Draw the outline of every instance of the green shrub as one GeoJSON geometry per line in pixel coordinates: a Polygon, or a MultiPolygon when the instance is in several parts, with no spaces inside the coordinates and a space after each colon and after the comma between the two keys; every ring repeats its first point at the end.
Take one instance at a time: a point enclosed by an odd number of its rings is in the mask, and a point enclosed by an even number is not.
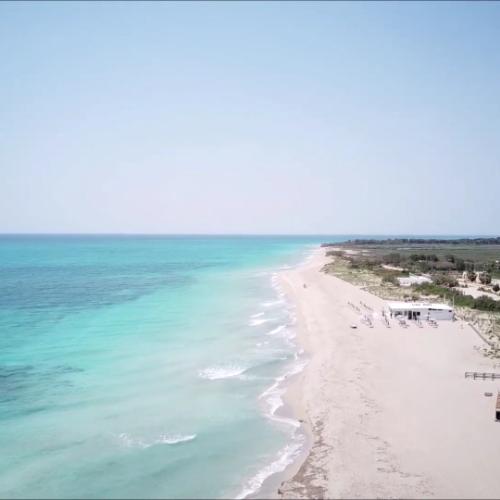
{"type": "Polygon", "coordinates": [[[392,284],[396,286],[399,286],[399,282],[396,275],[392,274],[387,274],[382,277],[382,282],[384,283],[388,283],[392,284]]]}
{"type": "Polygon", "coordinates": [[[491,275],[487,273],[481,273],[479,276],[479,281],[483,284],[490,284],[492,279],[491,275]]]}
{"type": "Polygon", "coordinates": [[[486,311],[500,311],[500,302],[485,295],[475,298],[475,303],[473,307],[475,309],[486,311]]]}
{"type": "Polygon", "coordinates": [[[338,257],[342,257],[344,254],[344,252],[343,251],[335,250],[329,250],[331,251],[327,251],[326,254],[328,256],[338,257]]]}
{"type": "Polygon", "coordinates": [[[433,276],[433,282],[438,285],[443,286],[450,288],[458,286],[458,281],[452,276],[445,274],[437,274],[433,276]]]}
{"type": "Polygon", "coordinates": [[[467,274],[467,279],[472,282],[474,282],[475,281],[477,276],[475,272],[473,271],[468,271],[467,274]]]}
{"type": "Polygon", "coordinates": [[[388,264],[393,264],[398,265],[401,261],[401,255],[398,253],[394,252],[388,254],[383,257],[384,262],[388,264]]]}
{"type": "Polygon", "coordinates": [[[423,261],[419,261],[417,264],[417,267],[420,272],[425,273],[429,271],[430,270],[430,266],[427,262],[423,261]]]}

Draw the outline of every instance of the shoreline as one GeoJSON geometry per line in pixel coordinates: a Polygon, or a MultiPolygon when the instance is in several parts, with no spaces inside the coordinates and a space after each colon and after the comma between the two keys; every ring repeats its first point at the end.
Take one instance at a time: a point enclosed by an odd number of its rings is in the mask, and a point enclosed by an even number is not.
{"type": "MultiPolygon", "coordinates": [[[[243,497],[250,500],[262,498],[280,499],[279,491],[283,482],[291,478],[297,474],[310,453],[313,443],[313,432],[307,421],[307,416],[302,406],[298,403],[302,377],[307,369],[310,360],[309,355],[304,347],[304,339],[299,338],[303,332],[299,326],[301,321],[298,316],[300,312],[297,308],[295,302],[286,289],[286,285],[282,280],[283,273],[289,272],[316,264],[317,257],[322,249],[318,247],[314,247],[303,261],[290,268],[281,268],[276,273],[278,294],[283,296],[287,304],[287,309],[294,309],[294,318],[289,326],[295,334],[293,340],[298,357],[295,361],[296,365],[302,361],[304,365],[302,369],[291,374],[286,372],[282,381],[283,392],[281,396],[282,404],[274,414],[277,419],[295,420],[298,424],[296,431],[303,440],[298,453],[288,465],[281,471],[272,473],[264,479],[259,489],[243,497]]],[[[291,443],[295,442],[292,437],[291,443]]]]}
{"type": "Polygon", "coordinates": [[[483,343],[474,330],[463,321],[440,323],[437,329],[412,325],[405,329],[393,323],[389,329],[376,319],[372,329],[359,323],[359,314],[346,304],[363,302],[374,310],[374,318],[384,305],[382,299],[336,277],[318,272],[327,261],[322,248],[314,249],[312,259],[292,269],[279,272],[280,281],[287,299],[295,305],[297,341],[309,361],[303,371],[289,380],[283,399],[287,408],[301,423],[301,429],[310,436],[310,443],[299,457],[281,473],[275,475],[273,483],[278,486],[272,496],[280,498],[324,497],[329,498],[417,497],[488,498],[500,496],[500,476],[495,465],[500,457],[500,429],[493,417],[494,398],[484,397],[484,391],[496,392],[500,383],[484,381],[474,383],[463,378],[466,370],[493,371],[498,364],[477,352],[483,343]],[[352,323],[358,323],[356,331],[349,328],[352,323]]]}
{"type": "MultiPolygon", "coordinates": [[[[275,483],[279,486],[274,490],[272,498],[280,499],[284,497],[284,486],[302,476],[304,467],[311,455],[317,437],[302,398],[302,394],[304,390],[305,378],[310,367],[310,362],[313,355],[307,341],[307,327],[297,301],[284,276],[285,271],[280,271],[280,284],[283,289],[286,299],[296,307],[296,322],[295,326],[297,346],[303,351],[303,355],[308,361],[303,370],[288,382],[283,398],[286,407],[292,416],[300,422],[302,431],[306,437],[306,443],[299,456],[279,476],[279,482],[275,483]]],[[[314,248],[306,260],[294,268],[291,272],[312,268],[319,271],[328,260],[322,247],[314,248]]],[[[322,496],[319,491],[309,488],[308,496],[318,498],[322,496]]]]}
{"type": "MultiPolygon", "coordinates": [[[[265,498],[278,499],[282,498],[281,489],[283,484],[298,475],[303,465],[307,460],[312,450],[314,442],[314,434],[300,397],[303,386],[303,379],[310,363],[310,354],[307,349],[306,342],[300,308],[297,307],[296,300],[287,288],[287,285],[283,278],[284,273],[318,266],[318,259],[323,259],[323,249],[315,246],[304,260],[289,270],[279,270],[278,275],[278,281],[280,289],[288,304],[294,308],[295,312],[293,327],[295,334],[294,339],[299,357],[297,361],[301,359],[305,362],[303,369],[284,380],[283,406],[277,412],[280,416],[296,420],[299,424],[297,432],[301,434],[304,440],[299,453],[283,471],[271,475],[263,484],[258,493],[267,493],[264,497],[258,495],[254,498],[265,498]]],[[[321,269],[324,262],[320,262],[321,269]]]]}
{"type": "Polygon", "coordinates": [[[294,474],[306,458],[312,445],[312,434],[304,425],[303,419],[299,417],[300,411],[287,396],[291,387],[300,377],[307,365],[307,359],[300,343],[297,339],[298,335],[297,321],[295,313],[295,305],[284,291],[281,277],[281,273],[307,265],[317,250],[316,244],[311,250],[307,252],[302,260],[292,265],[281,266],[271,273],[271,286],[275,291],[278,301],[282,301],[287,312],[288,318],[287,323],[278,327],[292,333],[286,340],[296,359],[287,364],[286,370],[278,376],[270,386],[266,388],[259,398],[265,401],[271,395],[275,395],[281,404],[271,411],[263,409],[263,414],[267,419],[292,428],[287,444],[279,450],[272,461],[264,465],[257,473],[244,483],[242,489],[236,498],[252,499],[267,498],[278,499],[277,490],[284,479],[294,474]],[[250,486],[253,481],[260,483],[260,485],[250,486]],[[283,470],[271,470],[283,467],[283,470]]]}

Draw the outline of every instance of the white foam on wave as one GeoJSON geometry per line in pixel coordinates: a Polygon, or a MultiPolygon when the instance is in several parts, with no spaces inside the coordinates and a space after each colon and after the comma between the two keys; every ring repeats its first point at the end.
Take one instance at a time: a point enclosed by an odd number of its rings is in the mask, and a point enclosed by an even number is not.
{"type": "Polygon", "coordinates": [[[294,359],[296,362],[303,353],[304,351],[303,349],[299,349],[301,350],[295,352],[294,355],[294,359]]]}
{"type": "Polygon", "coordinates": [[[276,378],[274,383],[259,396],[259,399],[265,399],[268,406],[267,415],[270,419],[284,423],[299,428],[300,424],[297,420],[276,415],[276,411],[284,404],[282,397],[286,389],[282,385],[284,381],[290,377],[299,373],[304,369],[308,362],[304,360],[302,361],[296,361],[286,373],[276,378]]]}
{"type": "Polygon", "coordinates": [[[281,305],[285,303],[285,301],[281,299],[277,299],[279,300],[267,301],[262,303],[261,305],[264,307],[268,308],[275,307],[281,305]]]}
{"type": "Polygon", "coordinates": [[[293,340],[296,338],[296,332],[292,329],[287,327],[291,325],[281,325],[267,333],[267,335],[281,338],[290,348],[295,348],[296,346],[293,340]]]}
{"type": "Polygon", "coordinates": [[[268,332],[268,335],[275,335],[281,332],[286,329],[287,325],[283,324],[281,325],[280,325],[268,332]]]}
{"type": "Polygon", "coordinates": [[[273,320],[269,318],[254,318],[256,319],[252,319],[249,323],[250,326],[258,326],[273,320]]]}
{"type": "Polygon", "coordinates": [[[173,445],[194,440],[198,436],[195,434],[186,435],[178,434],[161,434],[158,438],[154,440],[149,442],[139,438],[134,438],[126,433],[122,433],[117,435],[124,445],[131,448],[136,447],[145,449],[157,445],[164,444],[169,445],[173,445]]]}
{"type": "Polygon", "coordinates": [[[208,367],[198,372],[199,377],[210,380],[214,380],[230,378],[237,377],[243,374],[248,368],[237,365],[219,365],[217,366],[208,367]]]}
{"type": "Polygon", "coordinates": [[[293,442],[285,446],[277,455],[275,460],[261,469],[258,473],[247,482],[241,492],[237,496],[238,499],[243,499],[259,490],[267,478],[276,473],[283,472],[299,455],[302,449],[304,440],[303,437],[299,437],[293,442]]]}
{"type": "MultiPolygon", "coordinates": [[[[290,377],[299,373],[305,368],[307,361],[301,359],[302,350],[298,351],[296,346],[292,340],[295,336],[293,326],[297,320],[295,309],[287,300],[277,273],[273,273],[270,278],[270,282],[277,298],[260,304],[265,308],[283,308],[288,317],[285,324],[273,325],[267,333],[271,337],[283,339],[285,343],[292,347],[294,360],[285,373],[277,377],[271,385],[259,397],[264,403],[264,414],[271,420],[287,426],[290,430],[291,442],[281,449],[273,461],[258,471],[244,486],[237,498],[244,498],[255,493],[260,489],[267,478],[274,474],[282,472],[292,463],[296,460],[304,445],[305,437],[299,430],[301,425],[298,420],[277,414],[279,409],[284,405],[283,396],[286,390],[285,382],[290,377]]],[[[265,323],[265,315],[253,315],[251,324],[255,326],[265,323]]],[[[258,347],[276,342],[270,339],[269,341],[257,343],[258,347]]],[[[282,269],[290,268],[286,264],[282,269]]]]}
{"type": "Polygon", "coordinates": [[[311,249],[303,259],[300,263],[299,261],[298,267],[302,267],[306,265],[312,261],[317,253],[320,250],[317,245],[312,245],[311,249]]]}
{"type": "Polygon", "coordinates": [[[261,317],[266,313],[262,312],[258,312],[258,313],[253,314],[252,313],[251,318],[257,318],[261,317]]]}
{"type": "Polygon", "coordinates": [[[156,441],[156,444],[167,444],[171,445],[189,441],[193,440],[197,437],[196,434],[188,435],[181,435],[177,434],[173,435],[164,435],[166,434],[162,435],[160,439],[156,441]]]}
{"type": "Polygon", "coordinates": [[[307,360],[302,360],[302,361],[295,363],[291,369],[286,373],[285,377],[287,378],[287,377],[295,375],[303,371],[304,369],[307,365],[307,360]]]}
{"type": "Polygon", "coordinates": [[[280,299],[283,299],[285,295],[285,293],[284,293],[277,274],[273,274],[271,278],[271,285],[274,289],[280,299]]]}
{"type": "Polygon", "coordinates": [[[289,425],[293,427],[292,442],[286,445],[277,455],[274,461],[260,469],[244,486],[239,495],[235,498],[243,499],[257,492],[262,486],[265,480],[274,474],[282,472],[295,461],[302,451],[305,441],[305,436],[297,432],[300,427],[300,422],[292,418],[276,415],[276,411],[283,406],[282,396],[286,389],[281,384],[290,376],[300,373],[306,365],[307,361],[303,361],[297,362],[284,374],[276,378],[275,382],[259,396],[259,399],[265,399],[268,406],[267,416],[274,421],[289,425]]]}
{"type": "Polygon", "coordinates": [[[265,399],[268,406],[268,410],[267,414],[269,418],[274,417],[276,411],[283,405],[283,401],[281,397],[285,391],[284,388],[280,388],[280,384],[284,379],[284,377],[278,377],[275,383],[263,392],[259,397],[259,399],[265,399]]]}

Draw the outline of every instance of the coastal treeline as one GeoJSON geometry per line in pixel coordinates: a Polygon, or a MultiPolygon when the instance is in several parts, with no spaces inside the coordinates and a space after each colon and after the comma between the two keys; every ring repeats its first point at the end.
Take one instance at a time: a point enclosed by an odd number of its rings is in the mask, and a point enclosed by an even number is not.
{"type": "MultiPolygon", "coordinates": [[[[340,244],[349,245],[401,245],[405,244],[418,245],[434,245],[438,244],[457,245],[500,245],[500,237],[478,237],[476,238],[463,238],[443,239],[431,238],[427,239],[423,238],[399,238],[377,239],[351,239],[340,244]]],[[[324,243],[323,246],[338,246],[340,243],[324,243]]]]}

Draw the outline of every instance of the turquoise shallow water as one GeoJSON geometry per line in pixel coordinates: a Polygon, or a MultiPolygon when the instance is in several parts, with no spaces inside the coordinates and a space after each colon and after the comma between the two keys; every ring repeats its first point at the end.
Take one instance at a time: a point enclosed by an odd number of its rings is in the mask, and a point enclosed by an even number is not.
{"type": "Polygon", "coordinates": [[[301,366],[292,337],[293,314],[273,282],[273,273],[282,266],[298,263],[322,238],[307,237],[2,236],[0,242],[0,498],[52,497],[56,498],[129,497],[229,497],[254,491],[271,472],[282,469],[302,444],[294,426],[272,414],[280,402],[279,377],[301,366]]]}

